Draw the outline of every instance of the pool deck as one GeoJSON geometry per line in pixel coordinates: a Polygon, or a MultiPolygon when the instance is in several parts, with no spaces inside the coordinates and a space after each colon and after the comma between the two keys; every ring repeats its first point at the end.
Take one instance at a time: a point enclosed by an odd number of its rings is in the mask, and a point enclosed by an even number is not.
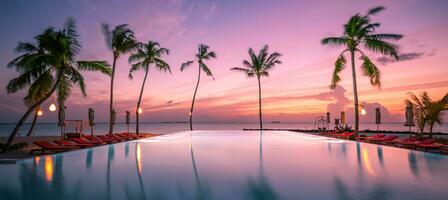
{"type": "MultiPolygon", "coordinates": [[[[52,153],[48,153],[36,154],[38,153],[31,154],[30,152],[34,149],[38,149],[39,147],[33,144],[33,142],[38,141],[46,141],[51,142],[56,140],[60,140],[62,138],[59,136],[21,136],[16,138],[14,142],[15,144],[20,143],[26,143],[27,145],[21,149],[20,150],[3,153],[0,153],[0,164],[14,164],[19,160],[25,159],[37,156],[58,153],[56,152],[52,153]]],[[[6,143],[8,137],[0,137],[0,143],[6,143]]],[[[153,135],[159,135],[161,134],[157,134],[151,133],[153,135]]]]}

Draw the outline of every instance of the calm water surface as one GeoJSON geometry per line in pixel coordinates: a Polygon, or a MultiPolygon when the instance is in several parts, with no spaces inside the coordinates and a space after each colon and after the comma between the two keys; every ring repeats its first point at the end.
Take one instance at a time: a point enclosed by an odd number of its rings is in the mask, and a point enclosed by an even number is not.
{"type": "MultiPolygon", "coordinates": [[[[140,126],[140,130],[144,132],[150,132],[164,134],[190,130],[188,123],[142,123],[140,126]]],[[[241,130],[244,128],[259,128],[259,123],[195,123],[193,127],[197,130],[241,130]]],[[[314,127],[314,123],[265,123],[264,128],[287,129],[311,129],[314,127]]],[[[34,133],[35,136],[58,136],[60,132],[59,127],[55,124],[37,124],[34,133]]],[[[404,131],[408,131],[408,127],[403,126],[403,123],[385,123],[380,125],[380,130],[404,131]]],[[[9,135],[16,124],[0,124],[0,136],[9,136],[9,135]]],[[[97,134],[103,134],[108,133],[108,129],[109,127],[107,123],[99,123],[95,126],[94,133],[97,134]]],[[[433,131],[438,132],[448,133],[448,124],[444,124],[441,126],[435,126],[433,131]]],[[[114,128],[115,132],[123,132],[127,130],[126,124],[122,123],[117,123],[114,128]]],[[[376,130],[376,125],[372,123],[361,123],[360,128],[361,130],[365,129],[376,130]]],[[[25,124],[20,131],[21,135],[26,135],[31,124],[25,124]]],[[[90,133],[90,128],[84,123],[84,133],[90,133]]],[[[73,131],[74,126],[68,126],[66,131],[73,131]]],[[[131,124],[130,131],[135,131],[135,124],[131,124]]],[[[416,130],[415,126],[412,130],[416,130]]]]}
{"type": "Polygon", "coordinates": [[[299,133],[266,131],[260,132],[225,131],[195,131],[163,135],[152,138],[60,154],[29,159],[14,165],[0,165],[0,199],[224,199],[342,199],[346,200],[371,199],[445,199],[448,195],[448,157],[434,154],[346,141],[299,133]]]}

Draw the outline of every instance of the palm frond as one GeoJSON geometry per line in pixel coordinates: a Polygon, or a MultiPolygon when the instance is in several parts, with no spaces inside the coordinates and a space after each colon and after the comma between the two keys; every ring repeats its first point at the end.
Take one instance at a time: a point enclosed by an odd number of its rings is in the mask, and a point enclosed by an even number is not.
{"type": "Polygon", "coordinates": [[[333,72],[332,79],[330,87],[331,89],[335,89],[337,84],[341,79],[339,74],[340,74],[341,71],[345,69],[346,64],[346,60],[342,53],[338,58],[335,63],[335,67],[333,72]]]}
{"type": "Polygon", "coordinates": [[[85,71],[98,71],[110,76],[112,72],[111,71],[110,65],[105,61],[78,61],[77,64],[77,69],[85,71]]]}
{"type": "Polygon", "coordinates": [[[404,35],[396,34],[372,34],[368,36],[370,38],[374,40],[388,40],[386,39],[393,40],[398,40],[402,38],[403,36],[404,35]]]}
{"type": "Polygon", "coordinates": [[[382,53],[380,54],[391,56],[397,59],[398,59],[398,48],[396,45],[386,42],[379,40],[372,39],[368,38],[367,37],[364,41],[364,47],[367,49],[372,51],[382,53]]]}
{"type": "Polygon", "coordinates": [[[201,63],[199,64],[201,69],[204,71],[207,76],[211,76],[213,79],[214,81],[215,79],[211,71],[208,67],[208,66],[203,63],[201,63]]]}
{"type": "Polygon", "coordinates": [[[374,15],[384,10],[386,8],[382,6],[377,6],[379,7],[375,7],[370,9],[369,10],[367,14],[368,15],[374,15]]]}
{"type": "Polygon", "coordinates": [[[342,37],[328,37],[323,39],[322,38],[321,42],[323,45],[327,45],[327,44],[331,45],[342,46],[347,44],[347,39],[342,37]]]}
{"type": "Polygon", "coordinates": [[[370,78],[370,83],[374,86],[382,87],[381,86],[381,73],[380,71],[367,56],[363,55],[362,55],[360,59],[363,61],[361,68],[362,71],[364,76],[366,76],[370,78]]]}
{"type": "Polygon", "coordinates": [[[191,64],[195,61],[188,61],[184,63],[182,63],[180,70],[183,71],[190,66],[191,66],[191,64]]]}

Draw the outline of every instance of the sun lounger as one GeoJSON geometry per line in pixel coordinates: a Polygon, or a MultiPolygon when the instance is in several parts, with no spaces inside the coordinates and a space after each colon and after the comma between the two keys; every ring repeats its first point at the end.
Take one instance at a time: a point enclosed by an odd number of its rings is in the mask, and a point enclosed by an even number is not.
{"type": "Polygon", "coordinates": [[[116,134],[122,137],[124,137],[132,139],[137,139],[142,138],[134,134],[122,133],[120,134],[116,134]]]}
{"type": "Polygon", "coordinates": [[[373,136],[369,136],[364,139],[367,141],[379,139],[385,137],[385,134],[374,134],[373,136]]]}
{"type": "Polygon", "coordinates": [[[379,137],[381,138],[376,138],[368,139],[369,142],[375,143],[390,142],[398,138],[398,136],[394,135],[387,135],[389,136],[379,137]]]}
{"type": "Polygon", "coordinates": [[[70,140],[78,144],[84,144],[99,145],[105,144],[105,142],[99,140],[95,140],[89,141],[85,139],[81,138],[71,138],[70,140]]]}
{"type": "Polygon", "coordinates": [[[444,145],[444,144],[439,143],[435,142],[436,143],[428,144],[418,144],[416,145],[418,149],[419,148],[426,150],[435,149],[439,149],[445,146],[444,145]]]}
{"type": "Polygon", "coordinates": [[[37,151],[41,151],[42,153],[50,151],[51,152],[59,152],[72,150],[79,149],[79,147],[71,145],[63,145],[65,146],[53,144],[47,141],[35,141],[33,144],[41,148],[42,149],[32,149],[30,153],[33,153],[37,151]]]}
{"type": "Polygon", "coordinates": [[[105,142],[109,143],[120,142],[115,139],[112,139],[108,137],[107,137],[104,135],[97,135],[99,136],[95,136],[105,142]]]}
{"type": "Polygon", "coordinates": [[[101,139],[96,136],[84,135],[82,138],[88,141],[98,142],[107,143],[112,143],[113,141],[109,139],[106,140],[108,141],[105,141],[101,139]]]}
{"type": "Polygon", "coordinates": [[[82,148],[88,148],[94,146],[93,144],[80,144],[65,140],[56,140],[54,141],[56,144],[63,145],[72,146],[76,146],[82,148]]]}
{"type": "Polygon", "coordinates": [[[431,138],[424,139],[419,141],[411,138],[412,139],[400,141],[396,143],[404,147],[416,149],[417,145],[429,145],[434,143],[437,142],[437,139],[431,138]]]}
{"type": "Polygon", "coordinates": [[[107,137],[114,140],[118,142],[124,141],[127,139],[119,137],[115,135],[107,134],[106,137],[107,137]]]}

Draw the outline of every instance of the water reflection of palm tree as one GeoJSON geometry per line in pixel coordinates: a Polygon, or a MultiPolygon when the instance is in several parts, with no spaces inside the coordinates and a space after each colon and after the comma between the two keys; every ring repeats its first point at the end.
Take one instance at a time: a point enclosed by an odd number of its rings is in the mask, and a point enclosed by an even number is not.
{"type": "Polygon", "coordinates": [[[93,157],[93,151],[90,147],[88,150],[87,148],[86,163],[87,169],[90,169],[92,165],[93,157]]]}
{"type": "Polygon", "coordinates": [[[110,183],[110,179],[111,163],[114,159],[114,154],[115,156],[114,149],[114,145],[109,145],[108,148],[108,153],[107,170],[107,181],[106,185],[107,189],[107,199],[111,199],[111,191],[110,187],[111,187],[110,183]]]}
{"type": "Polygon", "coordinates": [[[418,167],[416,155],[414,151],[409,151],[408,155],[408,159],[410,170],[411,168],[412,173],[414,176],[418,176],[419,174],[419,169],[418,167]]]}
{"type": "Polygon", "coordinates": [[[248,185],[247,199],[252,199],[261,200],[266,199],[273,200],[280,199],[278,195],[274,190],[266,176],[264,174],[263,152],[263,131],[260,131],[259,138],[259,173],[257,178],[253,179],[249,178],[248,185]]]}
{"type": "Polygon", "coordinates": [[[11,186],[5,186],[0,188],[1,199],[66,199],[70,196],[70,199],[81,199],[79,195],[80,193],[81,185],[78,180],[74,185],[67,186],[63,173],[62,169],[62,165],[63,161],[62,156],[55,156],[57,157],[50,156],[51,160],[55,159],[54,166],[52,169],[53,176],[51,180],[52,181],[48,181],[45,176],[40,176],[38,172],[39,168],[39,165],[43,164],[45,167],[45,162],[31,164],[27,162],[19,163],[19,183],[20,187],[14,188],[11,186]],[[68,190],[69,186],[73,190],[68,190]]]}
{"type": "Polygon", "coordinates": [[[139,184],[142,195],[143,198],[141,199],[146,199],[146,196],[144,187],[142,179],[142,156],[141,145],[140,143],[136,143],[136,151],[135,149],[136,157],[135,155],[136,161],[136,165],[138,174],[139,184]]]}
{"type": "Polygon", "coordinates": [[[383,153],[381,145],[378,145],[377,148],[377,153],[380,165],[382,166],[380,167],[384,167],[384,164],[383,153]]]}
{"type": "Polygon", "coordinates": [[[197,195],[198,195],[196,199],[209,199],[207,197],[209,193],[209,192],[208,188],[204,188],[204,187],[201,183],[199,175],[197,166],[195,160],[193,148],[193,144],[191,139],[192,137],[192,132],[190,132],[189,135],[189,142],[190,152],[192,163],[195,179],[197,190],[197,195]]]}

